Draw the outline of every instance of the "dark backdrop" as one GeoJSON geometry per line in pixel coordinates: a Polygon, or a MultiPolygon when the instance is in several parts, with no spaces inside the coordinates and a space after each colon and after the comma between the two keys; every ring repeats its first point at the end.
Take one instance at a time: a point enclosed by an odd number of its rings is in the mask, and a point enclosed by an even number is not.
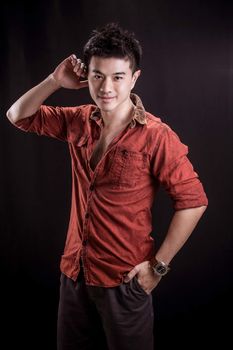
{"type": "MultiPolygon", "coordinates": [[[[190,158],[201,178],[209,198],[209,207],[192,236],[172,262],[172,270],[160,284],[154,293],[156,349],[168,349],[170,345],[185,349],[218,345],[223,349],[230,332],[226,317],[231,317],[232,269],[232,208],[231,204],[232,162],[232,11],[228,1],[133,1],[126,0],[66,1],[19,1],[14,3],[9,0],[7,4],[1,6],[1,88],[0,153],[1,169],[0,176],[1,200],[0,204],[1,224],[1,302],[2,334],[7,342],[6,350],[18,347],[26,349],[55,349],[56,337],[56,317],[59,287],[59,262],[63,249],[69,216],[71,187],[70,163],[67,144],[55,140],[25,133],[13,127],[5,117],[6,110],[24,92],[45,78],[59,62],[72,53],[82,56],[82,48],[93,28],[111,21],[118,21],[122,26],[134,31],[143,46],[142,74],[135,89],[142,99],[147,110],[160,117],[178,133],[183,142],[189,145],[190,158]]],[[[172,214],[170,199],[161,191],[154,207],[154,236],[158,243],[162,240],[172,214]]],[[[47,100],[48,105],[72,105],[92,102],[87,91],[75,91],[61,90],[47,100]]]]}

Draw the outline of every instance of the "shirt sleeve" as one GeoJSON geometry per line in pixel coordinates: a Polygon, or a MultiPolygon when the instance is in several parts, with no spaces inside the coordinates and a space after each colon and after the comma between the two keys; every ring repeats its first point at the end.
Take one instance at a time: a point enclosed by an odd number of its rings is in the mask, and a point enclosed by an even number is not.
{"type": "Polygon", "coordinates": [[[167,126],[165,126],[162,132],[153,157],[152,168],[153,174],[165,189],[171,198],[173,202],[174,209],[177,210],[202,206],[208,204],[208,200],[198,176],[193,167],[193,166],[187,156],[188,152],[188,147],[182,143],[176,133],[167,126]]]}
{"type": "Polygon", "coordinates": [[[69,133],[71,125],[74,115],[78,114],[77,108],[69,107],[54,107],[50,106],[42,105],[36,113],[26,118],[17,121],[14,125],[20,129],[27,132],[32,132],[41,135],[52,137],[58,139],[62,141],[68,141],[69,137],[69,133]]]}

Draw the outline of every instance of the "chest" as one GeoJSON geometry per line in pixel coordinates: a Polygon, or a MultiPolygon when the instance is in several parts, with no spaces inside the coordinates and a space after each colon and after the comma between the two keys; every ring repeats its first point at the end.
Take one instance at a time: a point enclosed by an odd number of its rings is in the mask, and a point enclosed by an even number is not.
{"type": "Polygon", "coordinates": [[[93,171],[95,171],[94,170],[101,159],[106,152],[109,146],[113,140],[116,136],[118,132],[113,132],[115,133],[111,133],[105,134],[107,133],[102,133],[99,139],[95,144],[93,150],[90,160],[90,165],[93,171]]]}
{"type": "Polygon", "coordinates": [[[105,133],[101,130],[100,132],[93,135],[84,137],[75,148],[71,148],[73,159],[73,164],[75,172],[79,177],[79,181],[84,184],[86,180],[90,181],[93,177],[94,181],[100,186],[106,186],[110,189],[118,189],[133,188],[138,183],[149,183],[151,180],[151,173],[150,156],[147,139],[142,133],[141,129],[128,129],[126,133],[125,130],[112,133],[105,133]]]}

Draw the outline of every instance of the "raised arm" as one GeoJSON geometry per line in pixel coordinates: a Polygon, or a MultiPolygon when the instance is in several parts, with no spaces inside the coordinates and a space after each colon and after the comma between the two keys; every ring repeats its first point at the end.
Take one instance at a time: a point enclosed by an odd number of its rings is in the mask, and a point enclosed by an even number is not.
{"type": "Polygon", "coordinates": [[[82,62],[73,54],[60,63],[53,72],[47,78],[24,94],[11,106],[7,112],[7,116],[11,123],[15,123],[21,119],[23,119],[32,115],[38,110],[43,102],[54,92],[62,87],[69,89],[79,89],[88,86],[88,80],[79,80],[86,77],[86,68],[82,62]]]}

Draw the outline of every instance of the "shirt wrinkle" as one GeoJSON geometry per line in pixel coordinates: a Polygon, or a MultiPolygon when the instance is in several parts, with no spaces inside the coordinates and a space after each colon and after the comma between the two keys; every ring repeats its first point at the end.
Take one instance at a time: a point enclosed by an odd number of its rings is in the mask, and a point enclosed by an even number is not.
{"type": "Polygon", "coordinates": [[[32,116],[19,121],[14,125],[22,130],[36,133],[40,135],[52,137],[68,143],[72,167],[72,190],[70,215],[65,246],[60,265],[61,271],[69,277],[76,281],[82,262],[86,284],[96,286],[113,287],[122,283],[124,274],[133,269],[136,265],[153,257],[155,252],[151,209],[160,184],[164,187],[171,199],[175,210],[190,208],[207,205],[208,201],[202,185],[187,156],[188,152],[187,146],[183,144],[173,130],[158,118],[145,111],[141,99],[135,94],[130,94],[135,107],[127,132],[123,130],[114,140],[106,151],[93,171],[90,165],[90,157],[93,151],[94,140],[97,139],[99,131],[95,124],[102,125],[103,121],[99,108],[92,105],[85,105],[74,107],[53,107],[44,105],[32,116]],[[93,119],[95,123],[88,123],[93,119]]]}

